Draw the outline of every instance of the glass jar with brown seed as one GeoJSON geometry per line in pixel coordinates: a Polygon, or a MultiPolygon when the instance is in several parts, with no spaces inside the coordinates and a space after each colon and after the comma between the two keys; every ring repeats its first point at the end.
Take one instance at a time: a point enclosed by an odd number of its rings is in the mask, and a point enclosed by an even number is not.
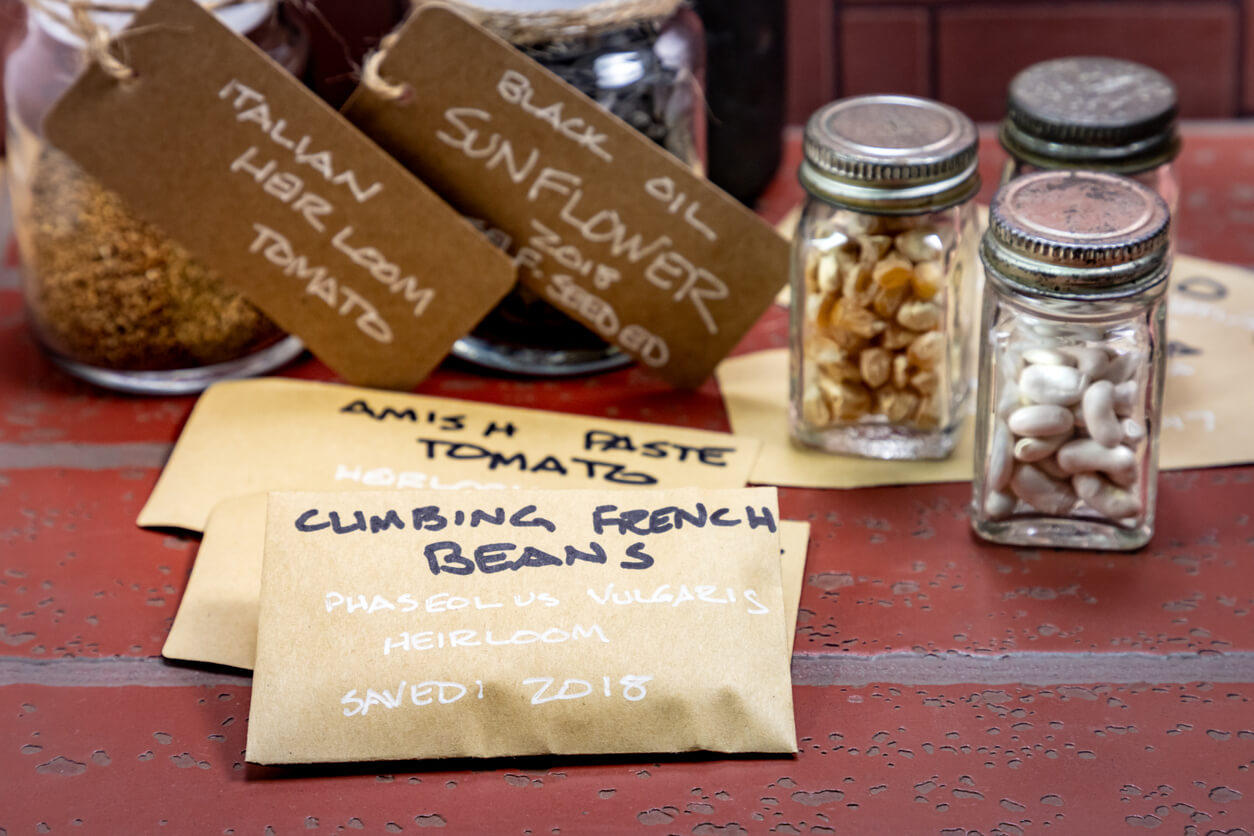
{"type": "MultiPolygon", "coordinates": [[[[29,10],[26,36],[7,61],[6,90],[10,187],[28,319],[37,341],[55,363],[80,378],[121,391],[158,394],[193,393],[220,379],[266,373],[296,357],[303,348],[212,271],[157,228],[135,215],[118,195],[105,188],[41,136],[39,125],[57,97],[69,86],[84,61],[82,41],[53,2],[44,10],[29,10]]],[[[290,70],[299,70],[305,63],[306,50],[303,32],[287,24],[274,3],[256,2],[227,7],[218,12],[224,22],[253,39],[290,70]]],[[[129,21],[128,14],[91,11],[96,22],[116,32],[129,21]]]]}

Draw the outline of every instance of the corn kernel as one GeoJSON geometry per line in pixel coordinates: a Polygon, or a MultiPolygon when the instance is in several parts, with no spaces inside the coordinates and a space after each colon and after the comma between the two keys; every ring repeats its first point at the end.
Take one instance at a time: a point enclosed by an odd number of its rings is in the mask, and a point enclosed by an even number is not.
{"type": "Polygon", "coordinates": [[[859,368],[862,380],[872,388],[878,388],[887,382],[891,374],[892,354],[886,349],[877,347],[863,350],[859,357],[859,368]]]}
{"type": "Polygon", "coordinates": [[[896,315],[897,322],[907,328],[917,331],[931,331],[939,326],[941,319],[941,309],[933,303],[920,300],[911,300],[901,305],[896,315]]]}
{"type": "Polygon", "coordinates": [[[921,299],[930,300],[945,287],[945,275],[941,261],[925,261],[915,265],[912,283],[915,294],[921,299]]]}
{"type": "Polygon", "coordinates": [[[830,322],[833,331],[846,331],[868,339],[877,335],[884,331],[886,327],[886,323],[875,316],[872,312],[852,304],[848,298],[842,298],[837,301],[833,309],[830,322]]]}
{"type": "Polygon", "coordinates": [[[890,321],[885,329],[881,343],[882,347],[895,351],[905,348],[921,335],[917,332],[910,330],[890,321]]]}
{"type": "Polygon", "coordinates": [[[923,262],[937,259],[941,257],[944,247],[943,243],[935,228],[928,226],[921,226],[906,231],[896,236],[894,243],[896,250],[913,262],[923,262]]]}
{"type": "Polygon", "coordinates": [[[913,417],[919,402],[919,396],[910,391],[892,386],[885,386],[876,392],[876,410],[887,418],[891,423],[903,423],[913,417]]]}
{"type": "Polygon", "coordinates": [[[913,274],[913,266],[910,261],[896,253],[892,253],[876,264],[872,272],[872,277],[875,283],[885,288],[896,288],[910,284],[913,274]]]}
{"type": "Polygon", "coordinates": [[[875,292],[871,307],[874,312],[885,319],[892,319],[903,301],[909,293],[910,285],[905,284],[899,287],[891,289],[880,286],[875,292]]]}
{"type": "Polygon", "coordinates": [[[945,338],[943,333],[939,331],[930,331],[917,337],[909,346],[907,350],[907,356],[911,364],[920,369],[929,370],[937,368],[942,360],[945,344],[945,338]]]}

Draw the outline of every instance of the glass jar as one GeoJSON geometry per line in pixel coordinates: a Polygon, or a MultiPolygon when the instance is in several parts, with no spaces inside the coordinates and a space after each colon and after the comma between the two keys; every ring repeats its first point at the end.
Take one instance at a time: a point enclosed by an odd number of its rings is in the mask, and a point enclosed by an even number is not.
{"type": "Polygon", "coordinates": [[[830,452],[888,459],[940,459],[951,454],[967,409],[974,368],[970,339],[975,273],[976,217],[971,200],[979,187],[976,127],[953,107],[913,97],[880,95],[840,100],[816,112],[807,124],[800,178],[809,195],[794,239],[792,268],[790,433],[799,443],[830,452]]]}
{"type": "MultiPolygon", "coordinates": [[[[680,0],[453,0],[452,4],[620,118],[698,172],[703,171],[706,151],[706,123],[701,87],[704,71],[703,33],[699,18],[680,0]]],[[[454,344],[453,355],[482,366],[506,372],[553,377],[592,373],[630,365],[631,357],[604,342],[591,331],[543,301],[539,295],[519,285],[470,335],[454,344]]]]}
{"type": "MultiPolygon", "coordinates": [[[[170,238],[132,213],[118,194],[108,190],[42,137],[42,119],[85,64],[83,41],[71,25],[68,4],[47,1],[29,9],[26,36],[8,59],[5,75],[10,189],[28,321],[38,342],[55,363],[75,376],[115,390],[153,394],[181,394],[199,391],[217,380],[265,373],[298,356],[303,347],[170,238]]],[[[216,14],[236,31],[242,32],[291,71],[300,72],[306,57],[304,33],[286,23],[273,2],[252,2],[221,9],[216,14]]],[[[94,22],[114,33],[129,23],[130,13],[91,11],[94,22]]]]}
{"type": "Polygon", "coordinates": [[[1000,127],[1000,143],[1010,155],[1002,182],[1039,170],[1077,169],[1106,171],[1128,176],[1155,190],[1164,199],[1174,217],[1179,202],[1179,183],[1174,162],[1181,146],[1177,128],[1177,95],[1173,83],[1162,73],[1134,62],[1104,57],[1069,57],[1037,63],[1020,72],[1010,83],[1007,114],[1000,127]]]}
{"type": "Polygon", "coordinates": [[[1027,175],[1002,187],[994,197],[981,250],[986,276],[982,321],[972,524],[976,534],[997,543],[1091,549],[1134,549],[1146,544],[1154,531],[1158,441],[1167,344],[1165,332],[1167,278],[1170,266],[1168,208],[1153,190],[1127,178],[1102,172],[1056,171],[1027,175]]]}

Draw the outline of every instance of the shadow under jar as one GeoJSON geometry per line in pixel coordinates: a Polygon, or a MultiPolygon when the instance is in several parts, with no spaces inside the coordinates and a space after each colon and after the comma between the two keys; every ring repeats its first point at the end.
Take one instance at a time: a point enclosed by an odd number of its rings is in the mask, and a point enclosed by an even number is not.
{"type": "Polygon", "coordinates": [[[792,270],[790,432],[799,443],[829,452],[885,459],[941,459],[952,453],[967,407],[973,368],[969,320],[973,305],[976,228],[972,199],[979,187],[976,128],[966,116],[938,102],[902,96],[866,96],[838,101],[816,112],[807,125],[800,179],[809,194],[794,240],[792,270]]]}
{"type": "Polygon", "coordinates": [[[1028,175],[1003,186],[994,197],[981,250],[987,276],[982,319],[972,527],[978,535],[995,543],[1087,549],[1128,550],[1146,545],[1153,533],[1157,479],[1158,445],[1166,352],[1166,288],[1170,265],[1168,208],[1150,188],[1115,174],[1058,171],[1028,175]]]}
{"type": "MultiPolygon", "coordinates": [[[[295,358],[304,348],[175,241],[133,213],[119,195],[107,189],[41,136],[41,122],[59,96],[68,88],[87,61],[81,37],[73,30],[68,4],[44,1],[43,8],[29,10],[26,37],[7,60],[6,75],[9,181],[28,322],[42,348],[57,365],[79,378],[116,390],[144,394],[185,394],[199,391],[219,380],[266,373],[295,358]]],[[[306,45],[303,32],[286,23],[275,3],[253,1],[217,10],[222,22],[245,35],[294,74],[305,65],[306,45]]],[[[94,23],[115,33],[128,25],[131,14],[96,10],[86,4],[94,23]]]]}
{"type": "MultiPolygon", "coordinates": [[[[704,45],[700,19],[680,0],[452,0],[452,4],[656,143],[695,171],[704,171],[706,122],[700,85],[704,74],[704,45]]],[[[601,372],[629,365],[633,359],[545,302],[538,294],[520,285],[469,335],[454,344],[453,355],[477,365],[510,373],[550,377],[561,377],[601,372]]]]}

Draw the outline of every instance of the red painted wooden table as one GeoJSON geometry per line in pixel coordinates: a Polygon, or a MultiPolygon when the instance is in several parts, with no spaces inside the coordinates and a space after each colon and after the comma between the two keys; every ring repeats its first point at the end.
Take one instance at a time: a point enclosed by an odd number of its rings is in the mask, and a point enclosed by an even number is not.
{"type": "MultiPolygon", "coordinates": [[[[965,516],[970,486],[959,484],[838,491],[781,489],[782,515],[812,522],[812,535],[793,664],[800,754],[792,758],[697,756],[398,763],[349,769],[287,771],[252,767],[242,760],[251,684],[244,675],[167,664],[158,656],[197,551],[196,540],[138,529],[133,523],[194,400],[111,396],[66,378],[42,359],[27,335],[10,250],[0,292],[0,834],[288,834],[305,832],[555,834],[610,833],[675,834],[1107,834],[1152,829],[1174,834],[1254,834],[1254,466],[1163,474],[1158,533],[1148,548],[1131,556],[994,548],[972,540],[965,516]]],[[[563,383],[497,379],[447,366],[421,387],[421,393],[716,430],[729,428],[715,384],[680,394],[634,370],[563,383]]],[[[1187,131],[1180,247],[1187,253],[1254,266],[1254,125],[1193,125],[1187,131]]],[[[761,205],[773,220],[797,201],[795,135],[780,177],[761,205]]],[[[778,309],[767,313],[737,351],[785,345],[786,316],[778,309]]],[[[308,359],[285,372],[304,379],[332,379],[321,364],[308,359]]],[[[985,140],[985,180],[995,181],[1000,154],[985,140]]]]}

